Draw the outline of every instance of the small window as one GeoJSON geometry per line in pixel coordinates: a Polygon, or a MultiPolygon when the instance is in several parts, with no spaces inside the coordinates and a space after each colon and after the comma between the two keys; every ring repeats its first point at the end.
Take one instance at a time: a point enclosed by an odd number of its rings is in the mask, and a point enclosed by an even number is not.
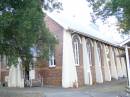
{"type": "Polygon", "coordinates": [[[50,49],[49,50],[49,67],[55,67],[56,66],[55,63],[55,54],[54,50],[50,49]]]}
{"type": "Polygon", "coordinates": [[[79,66],[80,62],[80,37],[79,36],[75,34],[74,36],[73,34],[73,47],[74,55],[75,65],[78,66],[79,66]]]}

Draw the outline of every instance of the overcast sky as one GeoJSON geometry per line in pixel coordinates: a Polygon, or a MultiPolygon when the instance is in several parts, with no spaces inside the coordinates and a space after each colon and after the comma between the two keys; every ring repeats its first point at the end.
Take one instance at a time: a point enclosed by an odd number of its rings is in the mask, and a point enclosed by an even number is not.
{"type": "Polygon", "coordinates": [[[86,0],[62,0],[63,4],[64,11],[62,12],[68,16],[75,18],[78,22],[79,19],[79,22],[87,22],[85,23],[90,22],[91,18],[90,14],[91,10],[92,9],[88,8],[88,2],[87,4],[86,0]]]}
{"type": "MultiPolygon", "coordinates": [[[[88,2],[87,4],[86,0],[60,0],[63,4],[63,11],[61,11],[61,12],[57,14],[55,12],[51,13],[55,15],[59,15],[59,16],[64,18],[65,19],[69,19],[71,23],[77,23],[83,25],[87,27],[87,24],[88,26],[91,22],[91,17],[90,12],[91,14],[92,10],[89,6],[88,8],[88,2]]],[[[118,40],[119,42],[120,38],[120,35],[119,35],[115,25],[116,25],[116,21],[115,17],[112,17],[108,19],[106,24],[104,24],[100,21],[102,20],[98,20],[97,22],[97,26],[101,33],[102,33],[109,36],[113,37],[113,40],[118,40]]]]}
{"type": "MultiPolygon", "coordinates": [[[[81,23],[90,23],[91,19],[90,12],[92,12],[91,8],[88,7],[88,2],[87,4],[86,0],[62,0],[63,4],[64,11],[63,13],[69,17],[71,17],[75,18],[75,20],[80,22],[81,23]]],[[[105,33],[109,33],[108,32],[111,34],[113,33],[113,34],[117,33],[116,26],[115,27],[116,23],[116,19],[114,17],[110,17],[112,18],[108,19],[108,21],[106,25],[101,22],[101,20],[98,20],[97,23],[98,27],[99,25],[99,29],[105,33]],[[112,32],[116,32],[114,33],[112,32]]]]}

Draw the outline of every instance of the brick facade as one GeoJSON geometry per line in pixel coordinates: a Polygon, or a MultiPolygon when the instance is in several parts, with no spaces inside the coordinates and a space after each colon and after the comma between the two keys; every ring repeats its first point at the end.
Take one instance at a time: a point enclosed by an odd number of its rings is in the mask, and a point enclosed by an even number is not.
{"type": "Polygon", "coordinates": [[[6,66],[6,65],[1,64],[1,66],[0,73],[1,71],[0,78],[1,84],[3,85],[7,84],[6,80],[6,76],[10,75],[9,74],[9,70],[6,66]]]}
{"type": "Polygon", "coordinates": [[[62,55],[63,39],[63,27],[62,27],[50,18],[47,16],[45,18],[46,25],[49,30],[56,38],[58,42],[58,44],[56,44],[55,51],[55,59],[56,67],[49,67],[48,62],[41,61],[39,65],[41,65],[41,67],[36,69],[36,72],[40,74],[43,79],[43,84],[48,85],[61,86],[62,84],[62,55]]]}

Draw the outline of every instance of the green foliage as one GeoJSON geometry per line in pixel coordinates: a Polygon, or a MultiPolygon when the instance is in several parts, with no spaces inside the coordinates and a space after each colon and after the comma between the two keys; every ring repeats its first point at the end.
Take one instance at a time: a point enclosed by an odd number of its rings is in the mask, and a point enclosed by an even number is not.
{"type": "Polygon", "coordinates": [[[94,14],[93,12],[94,18],[96,15],[96,18],[100,18],[105,19],[109,17],[110,16],[114,16],[112,15],[116,16],[119,22],[119,24],[118,24],[121,29],[123,29],[123,32],[127,32],[128,33],[130,29],[130,0],[87,0],[89,1],[91,6],[92,6],[93,10],[94,14]]]}
{"type": "Polygon", "coordinates": [[[8,56],[7,59],[8,57],[8,61],[7,65],[9,66],[13,65],[16,66],[18,62],[18,61],[17,57],[13,56],[8,56]]]}
{"type": "Polygon", "coordinates": [[[43,1],[43,5],[44,9],[50,11],[51,12],[55,10],[56,9],[58,11],[63,10],[62,3],[60,1],[56,0],[41,0],[43,1]]]}
{"type": "Polygon", "coordinates": [[[45,14],[42,11],[41,5],[41,1],[39,0],[0,0],[0,13],[2,13],[0,16],[0,54],[3,55],[9,56],[9,61],[12,61],[14,64],[16,58],[21,57],[23,61],[31,60],[29,59],[33,56],[30,52],[30,48],[34,47],[35,45],[37,49],[38,49],[41,56],[45,58],[45,55],[47,58],[48,53],[47,53],[43,50],[47,50],[49,47],[49,45],[54,45],[56,42],[55,38],[53,36],[47,29],[45,25],[44,18],[45,14]],[[42,44],[41,45],[39,48],[38,44],[42,44]],[[42,40],[42,43],[38,43],[41,42],[42,40]],[[24,60],[25,59],[27,60],[24,60]]]}

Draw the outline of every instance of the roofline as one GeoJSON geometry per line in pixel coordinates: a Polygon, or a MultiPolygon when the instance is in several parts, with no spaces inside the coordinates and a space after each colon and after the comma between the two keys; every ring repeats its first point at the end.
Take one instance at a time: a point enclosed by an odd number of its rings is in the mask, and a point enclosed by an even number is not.
{"type": "Polygon", "coordinates": [[[89,34],[86,34],[84,33],[71,28],[69,28],[66,30],[72,33],[78,33],[85,36],[90,38],[104,43],[109,45],[113,45],[112,46],[124,49],[124,47],[119,46],[121,45],[111,43],[109,42],[96,37],[89,34]]]}
{"type": "Polygon", "coordinates": [[[130,43],[130,38],[128,38],[119,44],[121,45],[119,46],[122,46],[128,43],[129,41],[130,43]]]}
{"type": "Polygon", "coordinates": [[[60,26],[65,29],[69,29],[67,28],[69,27],[63,26],[63,24],[59,22],[55,19],[49,14],[46,13],[47,18],[48,17],[55,22],[60,26]]]}
{"type": "Polygon", "coordinates": [[[86,34],[82,32],[78,31],[75,29],[74,29],[67,27],[63,26],[62,24],[57,21],[52,17],[51,16],[50,14],[46,14],[46,16],[47,16],[54,21],[65,30],[68,31],[69,31],[73,33],[78,33],[87,37],[89,37],[96,40],[107,44],[110,45],[124,49],[124,47],[119,46],[121,45],[111,43],[102,39],[96,37],[86,33],[86,34]]]}

